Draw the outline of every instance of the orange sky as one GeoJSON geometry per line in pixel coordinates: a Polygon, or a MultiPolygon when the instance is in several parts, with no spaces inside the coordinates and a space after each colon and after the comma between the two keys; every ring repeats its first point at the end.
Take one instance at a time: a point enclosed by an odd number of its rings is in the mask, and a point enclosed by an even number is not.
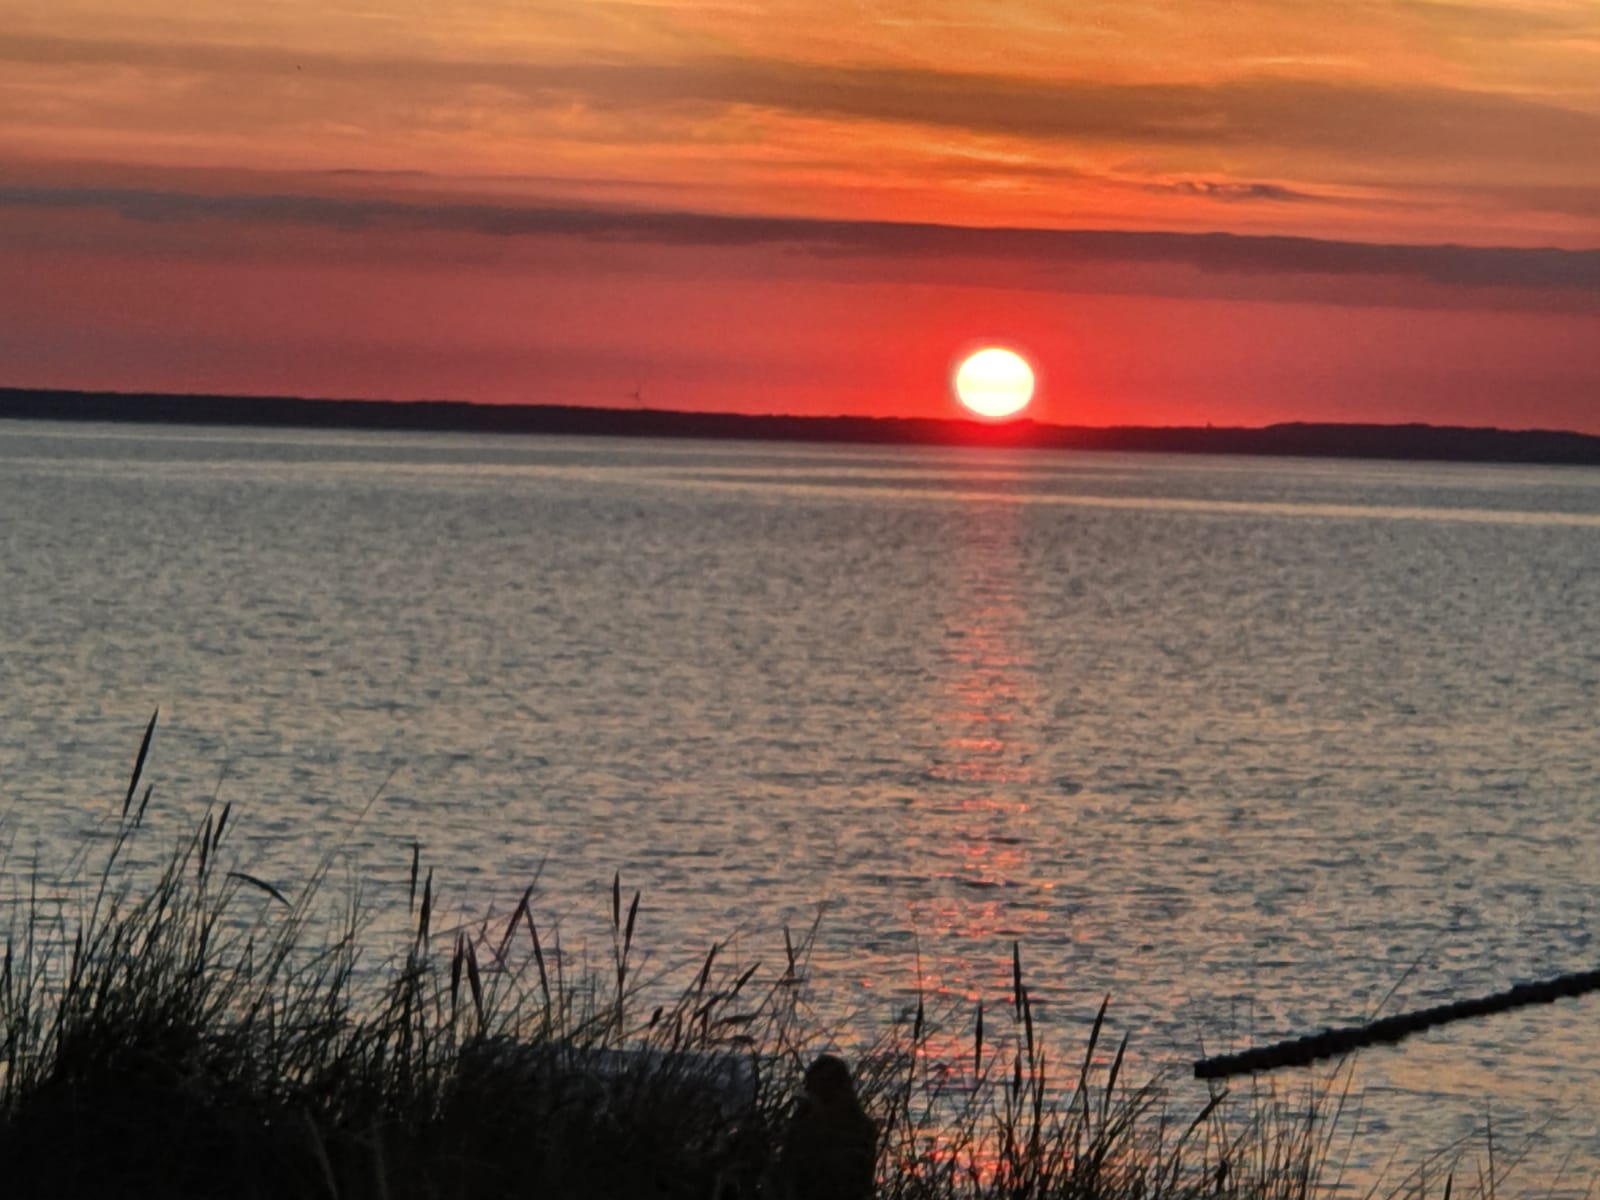
{"type": "Polygon", "coordinates": [[[758,411],[945,414],[952,356],[988,337],[1025,347],[1040,369],[1039,419],[1100,424],[1348,419],[1600,428],[1600,5],[1591,0],[1027,0],[453,0],[0,0],[0,384],[623,404],[758,411]]]}

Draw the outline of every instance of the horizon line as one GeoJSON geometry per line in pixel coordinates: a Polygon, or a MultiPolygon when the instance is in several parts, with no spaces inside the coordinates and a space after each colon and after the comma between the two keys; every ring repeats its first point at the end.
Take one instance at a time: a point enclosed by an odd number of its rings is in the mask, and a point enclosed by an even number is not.
{"type": "MultiPolygon", "coordinates": [[[[385,408],[472,410],[501,413],[566,412],[715,420],[738,420],[812,423],[847,422],[886,425],[925,425],[970,428],[982,431],[1021,430],[1103,433],[1262,433],[1284,430],[1389,430],[1577,438],[1600,443],[1600,435],[1571,429],[1450,424],[1421,421],[1384,422],[1295,419],[1253,425],[1207,422],[1188,424],[1073,424],[1038,420],[1025,415],[996,420],[956,414],[946,416],[837,413],[819,414],[625,406],[564,401],[485,401],[455,398],[296,395],[270,392],[175,392],[156,389],[91,389],[47,386],[0,385],[0,405],[30,397],[172,401],[235,401],[329,407],[358,406],[385,408]]],[[[209,424],[243,424],[249,422],[221,413],[223,419],[203,422],[209,424]]],[[[0,406],[0,419],[48,419],[29,416],[17,418],[0,406]]]]}

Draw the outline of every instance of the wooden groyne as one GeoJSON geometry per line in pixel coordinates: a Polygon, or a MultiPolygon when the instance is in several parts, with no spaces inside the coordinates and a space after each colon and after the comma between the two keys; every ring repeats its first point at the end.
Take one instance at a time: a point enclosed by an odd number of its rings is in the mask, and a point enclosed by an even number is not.
{"type": "Polygon", "coordinates": [[[1320,1060],[1339,1057],[1368,1046],[1396,1043],[1408,1036],[1441,1025],[1582,995],[1600,988],[1600,970],[1591,970],[1531,983],[1518,984],[1505,991],[1338,1028],[1235,1053],[1197,1060],[1193,1066],[1196,1079],[1218,1079],[1288,1067],[1304,1066],[1320,1060]]]}

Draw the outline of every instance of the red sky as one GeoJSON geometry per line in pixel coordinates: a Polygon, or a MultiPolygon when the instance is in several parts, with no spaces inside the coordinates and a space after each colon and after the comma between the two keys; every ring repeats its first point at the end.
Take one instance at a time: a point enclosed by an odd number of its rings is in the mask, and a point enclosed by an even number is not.
{"type": "Polygon", "coordinates": [[[1600,429],[1600,7],[1591,0],[1023,0],[458,0],[447,6],[404,0],[0,0],[0,384],[627,405],[636,386],[649,406],[797,413],[949,414],[948,368],[962,349],[991,338],[1024,348],[1042,375],[1035,418],[1088,424],[1374,420],[1600,429]]]}

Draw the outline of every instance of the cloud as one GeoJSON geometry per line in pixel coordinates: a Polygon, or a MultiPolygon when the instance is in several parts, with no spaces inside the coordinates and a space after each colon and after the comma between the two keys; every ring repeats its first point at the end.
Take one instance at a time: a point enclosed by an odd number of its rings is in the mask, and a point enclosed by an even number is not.
{"type": "Polygon", "coordinates": [[[1278,74],[1207,81],[1117,83],[1077,78],[1045,79],[891,66],[840,65],[734,56],[658,61],[528,63],[495,59],[366,58],[276,48],[17,36],[0,43],[0,59],[24,64],[116,66],[232,78],[241,73],[278,76],[304,87],[336,82],[406,88],[414,97],[432,89],[487,89],[527,105],[620,113],[748,107],[795,114],[938,127],[983,134],[1065,141],[1300,150],[1374,158],[1561,164],[1589,162],[1600,139],[1600,115],[1512,94],[1440,86],[1296,78],[1278,74]]]}
{"type": "Polygon", "coordinates": [[[1029,79],[900,68],[850,67],[722,59],[678,66],[552,67],[542,72],[538,85],[545,93],[578,96],[591,103],[636,106],[694,102],[749,105],[792,112],[952,128],[978,133],[1071,141],[1278,148],[1382,156],[1506,161],[1550,160],[1589,154],[1600,141],[1600,116],[1508,95],[1421,85],[1379,85],[1267,76],[1210,82],[1140,83],[1029,79]]]}
{"type": "Polygon", "coordinates": [[[1385,0],[1396,10],[1420,19],[1432,30],[1461,40],[1479,40],[1502,46],[1508,42],[1536,41],[1543,44],[1569,44],[1591,47],[1600,34],[1600,15],[1590,6],[1580,4],[1561,9],[1506,3],[1502,0],[1478,4],[1438,0],[1385,0]]]}
{"type": "Polygon", "coordinates": [[[921,223],[721,215],[688,211],[502,205],[477,202],[406,202],[377,198],[268,193],[212,194],[146,188],[0,185],[0,209],[75,211],[108,210],[131,222],[166,223],[198,221],[303,225],[352,232],[382,227],[468,234],[497,238],[548,238],[675,247],[784,247],[832,258],[858,256],[918,263],[958,259],[1017,262],[1048,270],[1093,264],[1181,266],[1212,275],[1374,277],[1469,289],[1495,287],[1550,289],[1600,298],[1600,250],[1358,242],[1300,237],[1028,228],[981,228],[921,223]]]}
{"type": "Polygon", "coordinates": [[[1264,201],[1275,202],[1310,202],[1323,201],[1327,198],[1312,193],[1273,183],[1218,180],[1187,180],[1143,185],[1143,190],[1157,194],[1172,194],[1232,202],[1264,201]]]}

